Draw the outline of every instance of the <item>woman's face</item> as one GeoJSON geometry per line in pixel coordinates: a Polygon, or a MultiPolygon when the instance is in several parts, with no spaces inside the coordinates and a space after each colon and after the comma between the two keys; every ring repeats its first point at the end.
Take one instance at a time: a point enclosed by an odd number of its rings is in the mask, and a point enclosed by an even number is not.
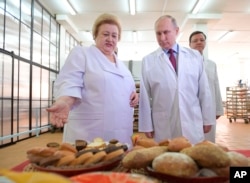
{"type": "Polygon", "coordinates": [[[96,46],[106,55],[110,55],[114,53],[115,48],[116,48],[119,36],[118,26],[111,24],[103,24],[99,27],[97,35],[95,39],[96,46]]]}

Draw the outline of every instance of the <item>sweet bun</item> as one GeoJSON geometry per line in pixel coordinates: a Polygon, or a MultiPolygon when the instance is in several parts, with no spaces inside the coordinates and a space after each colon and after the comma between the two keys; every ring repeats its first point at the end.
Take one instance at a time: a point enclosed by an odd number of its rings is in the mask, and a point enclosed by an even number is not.
{"type": "Polygon", "coordinates": [[[89,159],[93,157],[93,153],[91,152],[87,152],[83,154],[76,158],[74,162],[71,163],[71,165],[79,165],[83,164],[89,159]]]}
{"type": "Polygon", "coordinates": [[[59,149],[62,150],[70,151],[74,153],[78,152],[77,151],[77,150],[74,146],[69,143],[63,143],[61,144],[59,149]]]}
{"type": "Polygon", "coordinates": [[[168,146],[168,151],[174,152],[178,152],[185,148],[189,147],[193,146],[192,145],[187,138],[186,138],[182,136],[181,137],[177,137],[170,140],[168,146]]]}
{"type": "Polygon", "coordinates": [[[63,157],[69,155],[74,155],[76,154],[71,151],[65,150],[59,150],[54,153],[56,155],[61,155],[63,157]]]}
{"type": "Polygon", "coordinates": [[[107,161],[117,157],[124,154],[124,150],[121,148],[119,149],[118,149],[114,151],[109,153],[105,156],[104,161],[107,161]]]}
{"type": "Polygon", "coordinates": [[[106,143],[102,141],[95,141],[90,143],[89,143],[86,148],[89,149],[93,149],[94,148],[98,149],[105,148],[106,147],[106,143]]]}
{"type": "Polygon", "coordinates": [[[165,139],[163,140],[158,143],[160,147],[161,146],[168,146],[170,141],[169,139],[165,139]]]}
{"type": "Polygon", "coordinates": [[[61,158],[60,158],[56,165],[57,167],[69,165],[75,158],[75,155],[71,155],[73,154],[65,156],[61,158]]]}
{"type": "Polygon", "coordinates": [[[56,151],[56,149],[47,147],[35,147],[30,149],[25,153],[29,154],[38,155],[44,157],[52,156],[56,151]]]}
{"type": "Polygon", "coordinates": [[[135,145],[146,147],[146,148],[151,147],[158,146],[158,144],[155,140],[154,142],[154,139],[142,138],[141,138],[137,140],[135,145]]]}
{"type": "Polygon", "coordinates": [[[51,156],[41,159],[39,163],[40,166],[45,166],[52,165],[56,163],[62,158],[61,155],[58,154],[56,155],[51,156]]]}
{"type": "Polygon", "coordinates": [[[176,152],[165,152],[154,159],[152,163],[152,168],[157,172],[158,172],[170,175],[182,177],[191,177],[196,175],[198,171],[199,170],[197,165],[193,159],[188,156],[188,155],[176,152]]]}
{"type": "Polygon", "coordinates": [[[107,154],[106,153],[105,151],[100,151],[95,154],[84,163],[84,165],[88,165],[97,163],[103,160],[107,154]]]}

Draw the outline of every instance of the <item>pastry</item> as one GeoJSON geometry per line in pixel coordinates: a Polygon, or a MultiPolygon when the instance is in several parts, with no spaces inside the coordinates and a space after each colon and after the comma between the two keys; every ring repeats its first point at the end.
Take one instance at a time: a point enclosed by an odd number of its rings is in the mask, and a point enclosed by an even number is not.
{"type": "Polygon", "coordinates": [[[97,163],[103,160],[107,154],[106,153],[105,151],[101,151],[99,152],[98,152],[95,154],[84,163],[84,165],[96,164],[97,163]]]}
{"type": "Polygon", "coordinates": [[[124,150],[121,148],[119,149],[118,149],[109,153],[105,156],[104,161],[107,161],[122,155],[124,154],[124,150]]]}
{"type": "Polygon", "coordinates": [[[182,136],[181,137],[177,137],[170,140],[168,146],[168,151],[174,152],[178,152],[185,148],[193,146],[192,145],[189,141],[189,140],[182,136]]]}
{"type": "Polygon", "coordinates": [[[68,143],[63,143],[61,144],[59,149],[61,150],[65,150],[70,151],[74,153],[78,152],[77,151],[77,149],[72,145],[68,143]]]}

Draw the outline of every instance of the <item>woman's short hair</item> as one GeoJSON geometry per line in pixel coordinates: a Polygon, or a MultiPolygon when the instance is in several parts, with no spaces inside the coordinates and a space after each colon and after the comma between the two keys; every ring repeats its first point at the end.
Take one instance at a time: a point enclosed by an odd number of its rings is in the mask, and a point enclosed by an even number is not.
{"type": "Polygon", "coordinates": [[[93,26],[92,33],[94,39],[96,38],[99,30],[99,27],[104,24],[109,24],[116,25],[118,28],[118,40],[120,40],[121,36],[121,25],[119,20],[115,15],[104,13],[105,14],[101,14],[95,21],[93,26]]]}

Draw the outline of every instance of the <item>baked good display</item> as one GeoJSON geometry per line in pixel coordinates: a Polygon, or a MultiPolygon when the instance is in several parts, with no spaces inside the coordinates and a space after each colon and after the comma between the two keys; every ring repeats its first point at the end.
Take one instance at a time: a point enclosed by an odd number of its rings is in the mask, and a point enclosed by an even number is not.
{"type": "Polygon", "coordinates": [[[65,143],[61,143],[58,148],[50,147],[35,147],[27,150],[27,157],[33,165],[43,170],[53,171],[58,171],[60,174],[60,170],[64,171],[71,170],[79,170],[81,169],[85,171],[92,170],[96,167],[102,168],[102,165],[108,169],[108,164],[119,163],[129,147],[125,144],[121,144],[116,140],[112,139],[108,142],[104,142],[101,138],[95,138],[93,142],[88,143],[84,140],[76,140],[75,144],[65,143]]]}
{"type": "Polygon", "coordinates": [[[158,156],[153,160],[152,164],[152,168],[156,171],[158,172],[176,176],[185,177],[190,177],[195,176],[198,172],[199,169],[197,165],[193,159],[187,155],[185,154],[174,152],[166,152],[158,156]]]}

